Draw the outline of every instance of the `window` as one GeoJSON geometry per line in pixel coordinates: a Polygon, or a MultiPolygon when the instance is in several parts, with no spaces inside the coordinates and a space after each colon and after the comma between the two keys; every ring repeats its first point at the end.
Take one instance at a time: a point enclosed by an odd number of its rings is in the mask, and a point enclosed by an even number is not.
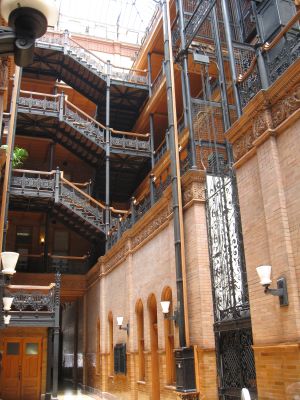
{"type": "Polygon", "coordinates": [[[126,374],[126,344],[124,343],[120,344],[116,344],[114,348],[114,370],[115,374],[126,374]]]}
{"type": "Polygon", "coordinates": [[[16,250],[20,255],[20,257],[18,263],[18,270],[22,271],[23,270],[27,270],[28,266],[28,254],[31,254],[32,246],[32,227],[28,226],[17,226],[16,229],[16,242],[15,246],[16,250]]]}
{"type": "MultiPolygon", "coordinates": [[[[174,322],[165,318],[164,323],[165,346],[166,358],[166,380],[168,385],[176,385],[176,378],[175,374],[176,368],[175,368],[174,345],[174,322]]],[[[172,291],[170,287],[166,287],[163,292],[162,296],[162,300],[170,301],[170,306],[169,311],[170,315],[173,315],[172,298],[172,291]]]]}
{"type": "Polygon", "coordinates": [[[136,305],[137,327],[138,352],[138,374],[139,378],[137,378],[141,381],[145,381],[145,365],[144,344],[144,317],[143,304],[141,300],[139,300],[136,305]]]}
{"type": "Polygon", "coordinates": [[[112,375],[113,375],[114,371],[114,356],[113,337],[113,316],[111,312],[110,312],[108,317],[109,329],[109,374],[112,375]]]}
{"type": "Polygon", "coordinates": [[[97,324],[96,341],[96,374],[99,375],[100,373],[101,356],[100,351],[100,321],[98,318],[97,324]]]}

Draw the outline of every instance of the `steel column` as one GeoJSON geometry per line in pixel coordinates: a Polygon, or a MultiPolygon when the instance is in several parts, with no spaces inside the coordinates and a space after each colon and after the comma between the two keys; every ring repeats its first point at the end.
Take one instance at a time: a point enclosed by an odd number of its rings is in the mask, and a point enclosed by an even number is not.
{"type": "Polygon", "coordinates": [[[150,115],[150,121],[149,119],[150,125],[150,137],[151,161],[151,168],[153,169],[155,165],[155,160],[154,153],[155,155],[154,140],[154,115],[152,112],[150,115]]]}
{"type": "Polygon", "coordinates": [[[149,97],[153,96],[152,95],[152,71],[151,58],[151,54],[149,51],[147,55],[148,67],[148,81],[149,93],[149,97]]]}
{"type": "MultiPolygon", "coordinates": [[[[106,207],[105,214],[105,225],[106,239],[109,232],[110,226],[110,168],[110,74],[111,70],[109,61],[107,61],[107,71],[106,94],[106,145],[105,149],[106,153],[105,158],[106,173],[106,177],[105,182],[106,182],[105,191],[105,203],[106,207]]],[[[108,250],[108,241],[106,240],[106,250],[108,250]]]]}
{"type": "MultiPolygon", "coordinates": [[[[262,89],[266,89],[270,86],[269,77],[266,66],[264,56],[263,58],[262,52],[260,47],[256,47],[257,64],[258,70],[261,82],[261,87],[262,89]]],[[[256,2],[253,0],[251,2],[253,13],[255,20],[257,32],[260,45],[262,42],[262,36],[260,28],[260,24],[258,23],[258,19],[256,6],[256,2]]]]}
{"type": "Polygon", "coordinates": [[[171,33],[169,7],[169,0],[162,0],[162,7],[164,42],[165,67],[167,96],[168,120],[170,138],[169,142],[172,184],[173,222],[174,228],[174,241],[175,253],[176,275],[177,297],[178,324],[179,330],[179,343],[181,347],[189,347],[188,320],[187,309],[185,265],[184,235],[183,228],[183,220],[182,197],[180,179],[180,164],[178,146],[178,138],[175,93],[173,55],[171,39],[171,33]]]}
{"type": "Polygon", "coordinates": [[[216,6],[214,6],[212,10],[212,16],[211,20],[213,35],[215,43],[216,51],[216,56],[219,73],[220,86],[221,94],[221,100],[222,104],[224,129],[226,131],[228,130],[231,124],[230,122],[230,118],[228,102],[226,82],[226,78],[225,74],[224,63],[222,53],[221,41],[220,37],[216,6]]]}
{"type": "Polygon", "coordinates": [[[184,90],[183,95],[185,97],[187,124],[189,131],[191,151],[192,169],[197,169],[196,158],[196,149],[194,137],[191,100],[190,86],[188,68],[188,50],[184,51],[183,50],[186,46],[186,39],[184,31],[184,22],[183,7],[182,0],[177,0],[178,11],[179,19],[179,27],[181,43],[182,59],[182,70],[183,84],[184,90]]]}
{"type": "Polygon", "coordinates": [[[242,112],[240,98],[237,86],[237,78],[235,64],[234,54],[232,42],[232,37],[229,19],[228,0],[221,0],[222,9],[226,40],[227,44],[229,61],[230,68],[232,80],[232,84],[235,101],[236,107],[237,115],[238,119],[241,116],[242,112]]]}

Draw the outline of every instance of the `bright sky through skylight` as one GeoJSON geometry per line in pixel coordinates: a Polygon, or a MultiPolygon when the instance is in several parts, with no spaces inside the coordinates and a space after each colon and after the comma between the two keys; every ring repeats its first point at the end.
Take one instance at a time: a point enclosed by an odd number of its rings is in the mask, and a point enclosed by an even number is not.
{"type": "Polygon", "coordinates": [[[154,12],[157,5],[154,0],[56,0],[60,13],[58,27],[61,30],[67,29],[71,32],[84,34],[136,44],[140,44],[142,38],[154,12]]]}

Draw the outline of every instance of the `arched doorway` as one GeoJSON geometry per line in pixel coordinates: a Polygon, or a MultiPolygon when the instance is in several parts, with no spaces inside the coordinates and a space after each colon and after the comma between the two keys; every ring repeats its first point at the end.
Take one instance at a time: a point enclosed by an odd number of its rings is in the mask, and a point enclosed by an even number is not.
{"type": "Polygon", "coordinates": [[[157,317],[157,302],[154,294],[151,294],[148,299],[149,322],[150,336],[151,363],[152,387],[152,397],[151,395],[152,400],[158,400],[160,397],[160,391],[159,370],[158,347],[158,340],[157,317]]]}

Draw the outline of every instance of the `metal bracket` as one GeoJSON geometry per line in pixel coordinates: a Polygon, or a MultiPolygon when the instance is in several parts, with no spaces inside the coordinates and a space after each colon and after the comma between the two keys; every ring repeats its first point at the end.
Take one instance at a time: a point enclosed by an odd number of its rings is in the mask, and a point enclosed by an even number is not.
{"type": "Polygon", "coordinates": [[[284,277],[280,277],[277,281],[277,289],[270,289],[269,286],[266,286],[264,291],[266,294],[270,294],[274,296],[279,296],[280,306],[288,306],[289,302],[288,301],[288,296],[287,289],[286,278],[284,277]]]}

